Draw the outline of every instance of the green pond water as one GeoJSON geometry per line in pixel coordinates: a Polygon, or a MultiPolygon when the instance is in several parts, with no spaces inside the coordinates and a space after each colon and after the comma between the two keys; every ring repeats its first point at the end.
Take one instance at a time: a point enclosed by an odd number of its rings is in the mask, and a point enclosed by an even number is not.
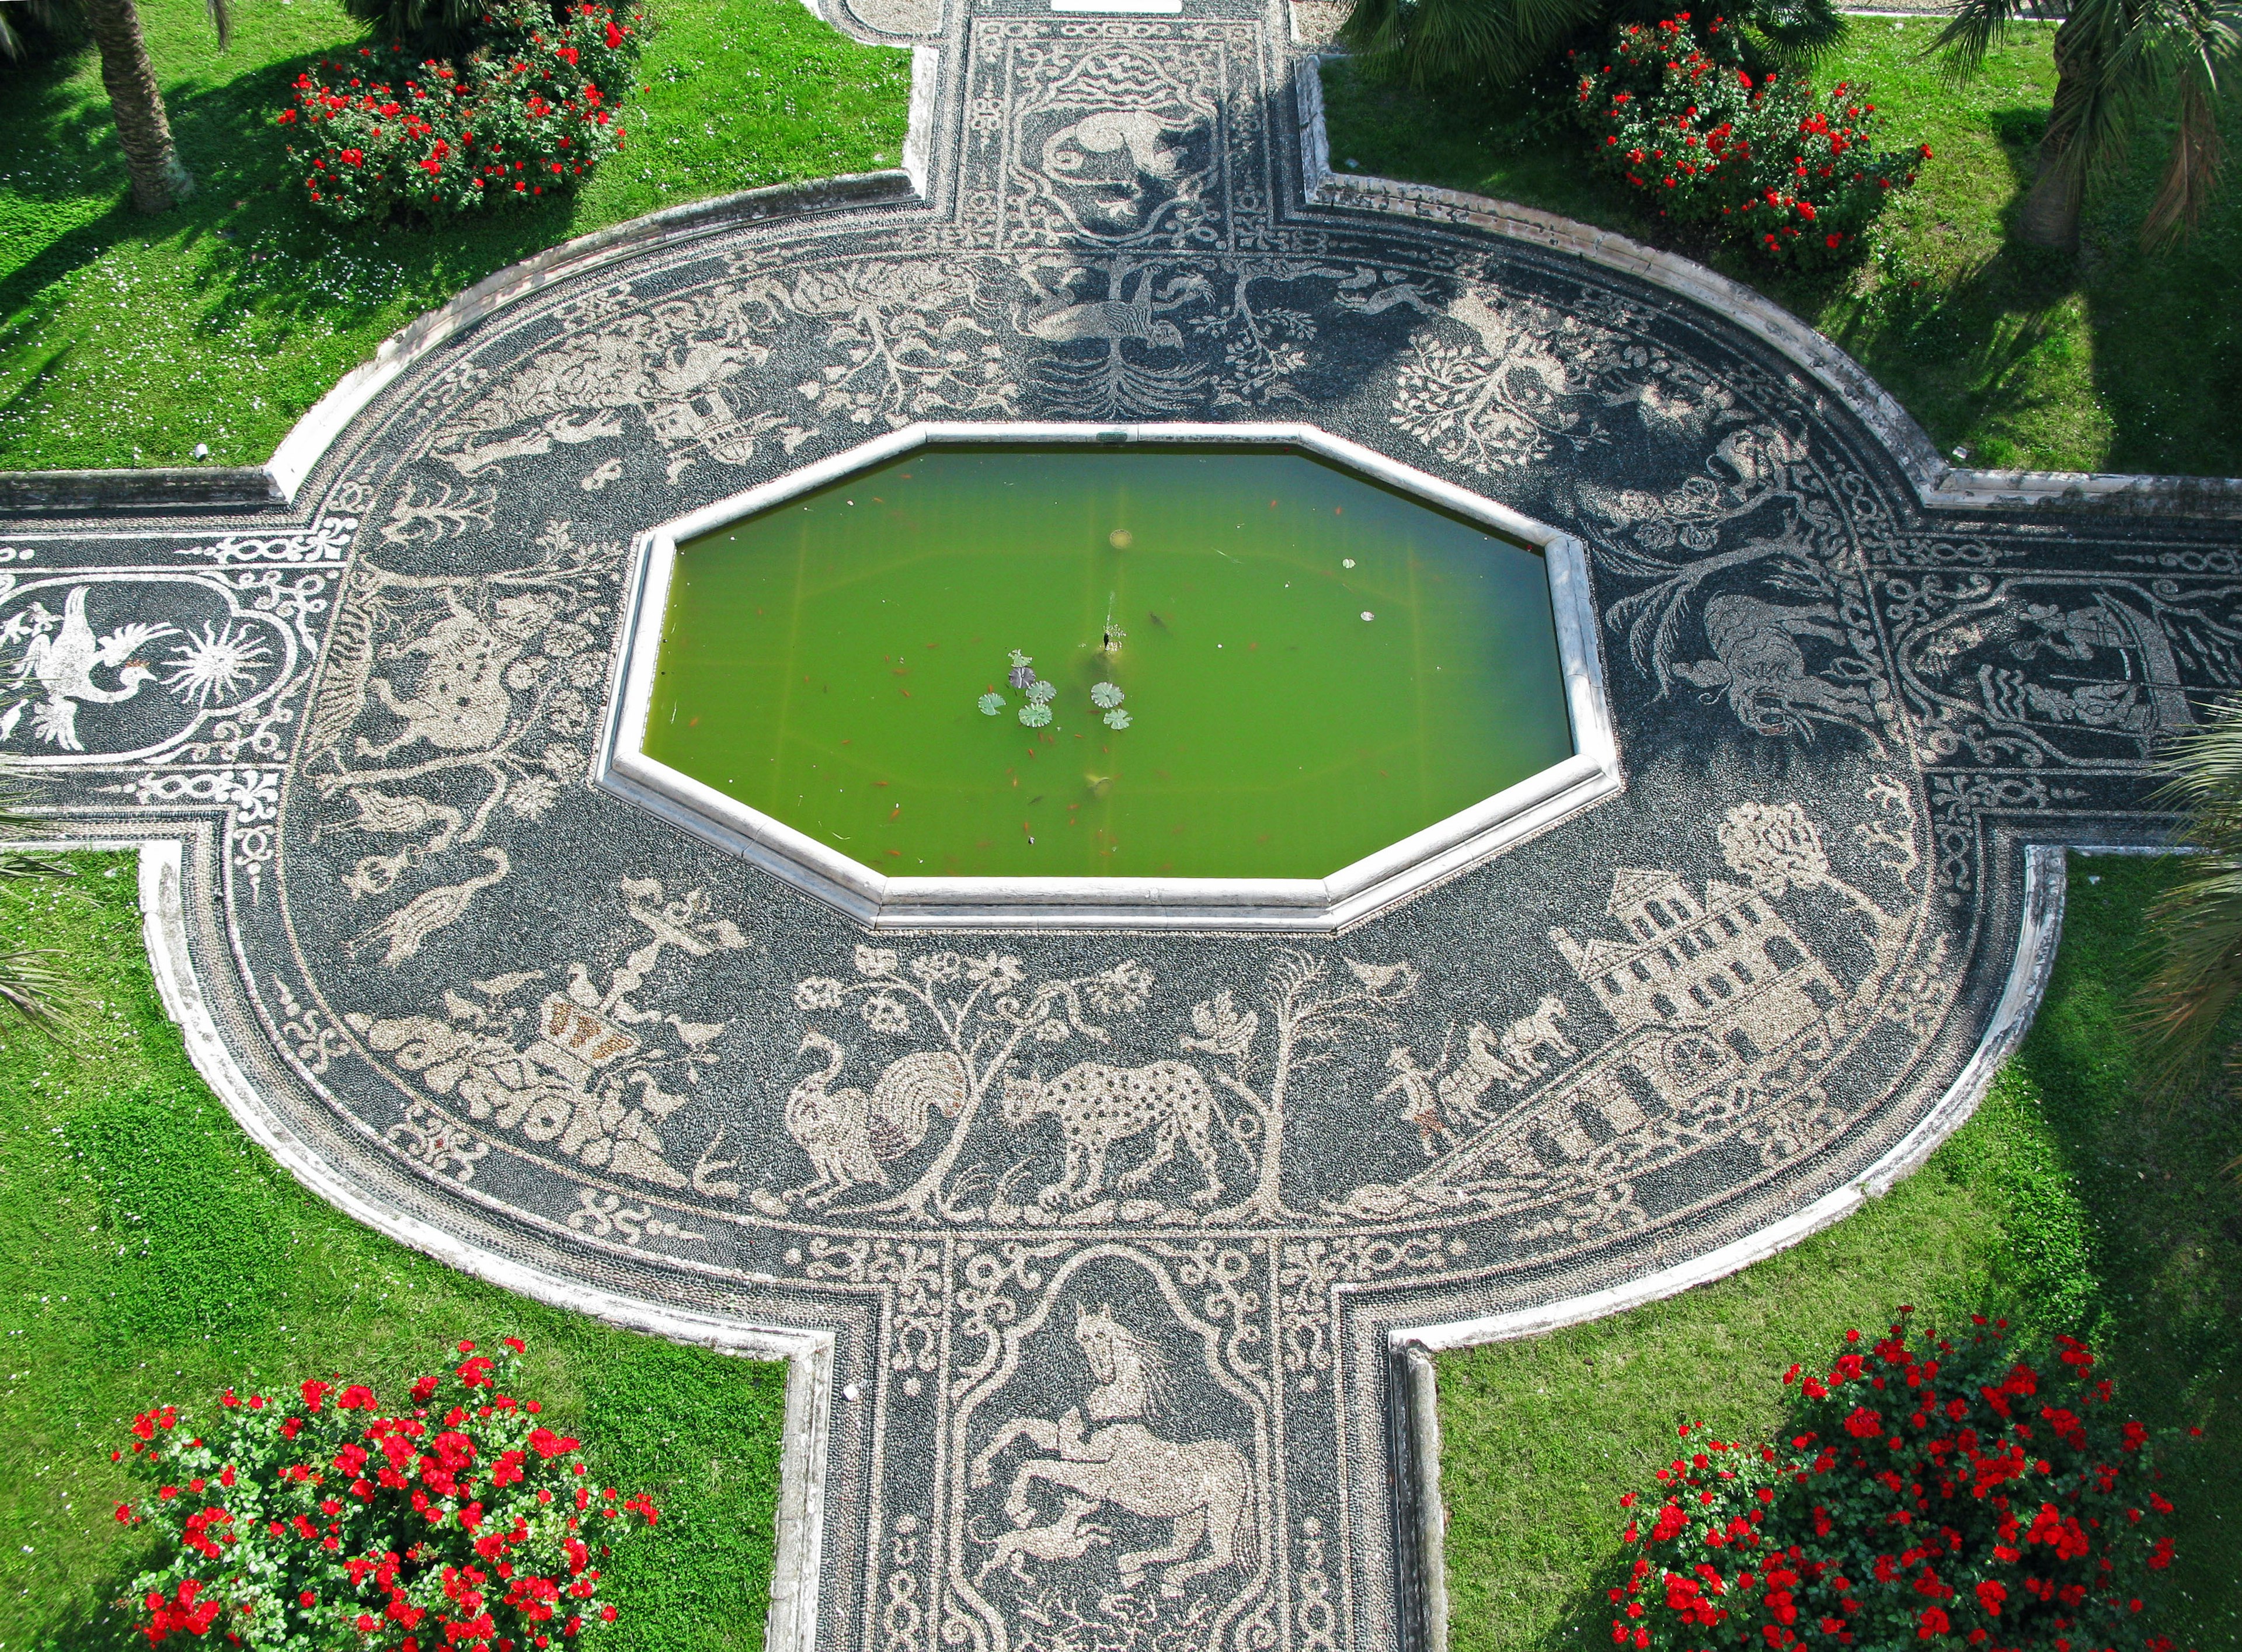
{"type": "Polygon", "coordinates": [[[1294,451],[926,449],[679,547],[644,748],[649,755],[876,869],[893,876],[1324,876],[1572,754],[1544,560],[1536,553],[1294,451]],[[1046,726],[1018,720],[1036,693],[1012,684],[1014,649],[1050,691],[1046,726]]]}

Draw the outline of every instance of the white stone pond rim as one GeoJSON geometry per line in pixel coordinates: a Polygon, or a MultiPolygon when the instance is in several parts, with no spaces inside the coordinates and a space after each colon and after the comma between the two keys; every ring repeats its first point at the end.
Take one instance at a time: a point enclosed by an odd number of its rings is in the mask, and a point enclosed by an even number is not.
{"type": "Polygon", "coordinates": [[[1601,668],[1585,547],[1574,536],[1308,424],[1119,424],[1015,423],[914,424],[655,527],[634,540],[622,639],[591,777],[594,784],[755,864],[876,930],[993,926],[1009,930],[1110,928],[1312,932],[1334,930],[1383,910],[1622,790],[1625,784],[1601,668]],[[1537,551],[1544,559],[1574,755],[1322,878],[889,877],[646,754],[642,747],[652,706],[658,649],[679,545],[868,467],[931,447],[1016,446],[1286,447],[1326,460],[1537,551]]]}

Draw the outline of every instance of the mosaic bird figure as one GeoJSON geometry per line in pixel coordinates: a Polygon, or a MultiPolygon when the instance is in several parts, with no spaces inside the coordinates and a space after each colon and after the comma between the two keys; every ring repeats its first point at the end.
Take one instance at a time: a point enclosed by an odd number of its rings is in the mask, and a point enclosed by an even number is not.
{"type": "Polygon", "coordinates": [[[387,944],[381,963],[392,968],[416,953],[428,936],[454,923],[464,915],[477,891],[502,881],[510,870],[509,859],[502,849],[489,846],[479,852],[493,863],[493,870],[459,883],[428,890],[381,922],[353,937],[344,944],[352,955],[379,941],[387,944]]]}
{"type": "Polygon", "coordinates": [[[832,1088],[846,1063],[846,1054],[835,1040],[812,1029],[802,1038],[799,1052],[823,1051],[827,1065],[801,1079],[789,1093],[782,1121],[786,1129],[809,1158],[817,1179],[783,1197],[823,1204],[856,1185],[889,1185],[884,1163],[901,1157],[926,1139],[935,1110],[954,1118],[964,1105],[968,1094],[963,1069],[949,1052],[915,1052],[889,1065],[869,1094],[854,1087],[832,1088]]]}
{"type": "Polygon", "coordinates": [[[114,703],[132,698],[157,673],[132,657],[149,642],[174,630],[171,626],[136,622],[119,627],[97,639],[86,615],[88,588],[79,585],[69,592],[60,629],[54,635],[35,636],[27,644],[17,680],[19,685],[35,678],[48,698],[34,710],[34,729],[40,738],[70,752],[84,749],[74,724],[79,703],[114,703]],[[121,667],[115,688],[103,688],[94,682],[94,671],[121,667]]]}

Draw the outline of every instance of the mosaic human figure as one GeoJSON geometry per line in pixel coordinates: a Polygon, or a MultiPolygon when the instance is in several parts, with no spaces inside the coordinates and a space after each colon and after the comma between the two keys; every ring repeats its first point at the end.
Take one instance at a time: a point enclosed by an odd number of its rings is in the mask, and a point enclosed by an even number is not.
{"type": "Polygon", "coordinates": [[[1453,1148],[1458,1139],[1447,1123],[1442,1109],[1437,1074],[1420,1065],[1407,1046],[1395,1046],[1389,1053],[1385,1064],[1396,1074],[1376,1094],[1379,1100],[1400,1091],[1404,1098],[1400,1117],[1417,1129],[1422,1148],[1427,1157],[1438,1156],[1440,1139],[1453,1148]]]}

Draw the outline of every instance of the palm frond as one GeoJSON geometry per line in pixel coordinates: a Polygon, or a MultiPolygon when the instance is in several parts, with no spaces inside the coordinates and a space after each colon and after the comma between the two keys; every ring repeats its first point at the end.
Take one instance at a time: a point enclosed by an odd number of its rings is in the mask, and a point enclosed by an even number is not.
{"type": "Polygon", "coordinates": [[[1802,65],[1815,61],[1843,42],[1849,32],[1849,20],[1830,0],[1763,0],[1748,10],[1748,20],[1766,42],[1773,56],[1788,66],[1802,65]]]}
{"type": "Polygon", "coordinates": [[[2158,967],[2139,990],[2134,1018],[2146,1045],[2143,1086],[2151,1098],[2166,1098],[2200,1078],[2221,1024],[2242,995],[2242,861],[2209,856],[2194,873],[2165,894],[2150,910],[2147,921],[2165,949],[2158,967]]]}
{"type": "Polygon", "coordinates": [[[0,5],[0,59],[20,60],[30,48],[30,44],[17,29],[9,14],[13,10],[43,30],[52,30],[58,22],[57,0],[8,0],[0,5]]]}
{"type": "Polygon", "coordinates": [[[2179,114],[2173,144],[2159,188],[2142,225],[2139,240],[2145,248],[2164,248],[2192,232],[2219,184],[2225,158],[2224,144],[2219,128],[2216,100],[2192,76],[2183,84],[2179,114]]]}
{"type": "Polygon", "coordinates": [[[35,876],[75,876],[74,869],[60,857],[49,853],[11,847],[37,833],[40,823],[23,810],[23,789],[16,773],[0,762],[0,879],[35,876]]]}
{"type": "Polygon", "coordinates": [[[2140,237],[2144,246],[2165,246],[2192,228],[2220,182],[2225,147],[2219,130],[2220,69],[2237,56],[2238,35],[2232,5],[2198,0],[2161,0],[2153,32],[2146,34],[2143,50],[2156,60],[2144,68],[2160,85],[2177,115],[2174,140],[2158,191],[2143,225],[2140,237]]]}
{"type": "Polygon", "coordinates": [[[2133,1014],[2146,1042],[2145,1089],[2151,1097],[2166,1098],[2201,1075],[2221,1022],[2242,997],[2242,695],[2215,707],[2205,723],[2174,740],[2158,766],[2164,782],[2151,801],[2177,810],[2181,817],[2175,838],[2202,851],[2185,878],[2152,905],[2148,927],[2162,945],[2162,958],[2137,994],[2133,1014]]]}
{"type": "Polygon", "coordinates": [[[44,950],[15,950],[0,952],[0,1004],[26,1024],[51,1038],[60,1038],[78,1017],[83,1007],[79,991],[71,980],[50,961],[58,955],[44,950]]]}
{"type": "Polygon", "coordinates": [[[2120,4],[2102,3],[2074,13],[2058,32],[2056,46],[2059,83],[2051,106],[2049,130],[2054,164],[2082,178],[2105,179],[2123,167],[2137,116],[2152,94],[2157,76],[2152,57],[2143,50],[2138,12],[2120,4]]]}
{"type": "Polygon", "coordinates": [[[15,850],[0,851],[0,880],[30,877],[64,877],[75,876],[75,869],[57,855],[43,851],[15,850]]]}
{"type": "Polygon", "coordinates": [[[2171,740],[2156,770],[2161,783],[2150,801],[2182,816],[2178,839],[2209,854],[2242,857],[2242,695],[2236,695],[2212,708],[2205,722],[2171,740]]]}
{"type": "Polygon", "coordinates": [[[2043,19],[2049,15],[2044,0],[1960,0],[1942,31],[1925,48],[1924,55],[1942,57],[1946,74],[1953,80],[1967,79],[1977,73],[1992,46],[2004,39],[2010,25],[2023,19],[2043,19]]]}
{"type": "Polygon", "coordinates": [[[1600,0],[1359,0],[1341,30],[1341,40],[1370,60],[1400,72],[1413,87],[1487,78],[1503,84],[1520,81],[1541,67],[1569,34],[1601,15],[1600,0]]]}

